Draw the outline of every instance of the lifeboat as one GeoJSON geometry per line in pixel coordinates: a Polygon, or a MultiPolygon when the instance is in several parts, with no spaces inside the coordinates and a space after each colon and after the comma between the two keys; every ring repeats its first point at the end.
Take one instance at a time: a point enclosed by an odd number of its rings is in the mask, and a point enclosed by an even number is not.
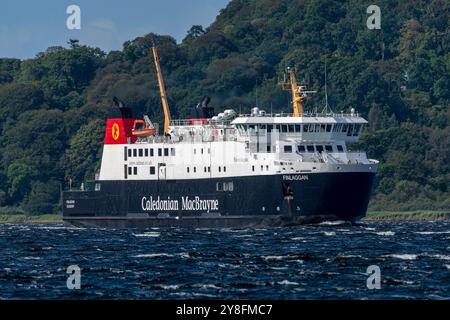
{"type": "Polygon", "coordinates": [[[133,136],[140,137],[145,137],[154,136],[156,133],[156,128],[147,124],[144,120],[135,120],[133,125],[132,134],[133,136]]]}

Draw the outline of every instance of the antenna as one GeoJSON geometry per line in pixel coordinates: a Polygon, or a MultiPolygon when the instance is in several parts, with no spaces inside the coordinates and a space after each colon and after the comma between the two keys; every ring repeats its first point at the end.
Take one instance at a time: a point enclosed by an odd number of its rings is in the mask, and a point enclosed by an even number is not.
{"type": "Polygon", "coordinates": [[[325,106],[321,113],[323,113],[327,114],[328,112],[328,110],[329,108],[332,114],[331,106],[330,108],[328,102],[327,83],[327,62],[325,62],[325,106]]]}
{"type": "Polygon", "coordinates": [[[258,107],[258,81],[256,80],[258,80],[256,77],[255,84],[255,103],[256,105],[254,106],[258,107]]]}

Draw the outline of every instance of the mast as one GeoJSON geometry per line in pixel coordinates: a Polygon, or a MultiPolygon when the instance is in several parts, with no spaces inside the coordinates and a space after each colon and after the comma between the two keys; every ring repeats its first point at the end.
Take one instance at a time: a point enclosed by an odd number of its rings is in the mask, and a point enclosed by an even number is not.
{"type": "Polygon", "coordinates": [[[162,103],[164,114],[164,135],[168,135],[169,133],[170,117],[170,113],[168,104],[167,99],[164,82],[161,69],[160,66],[159,59],[156,47],[154,45],[152,48],[154,59],[154,61],[157,73],[158,81],[162,103]]]}
{"type": "Polygon", "coordinates": [[[293,116],[296,117],[302,117],[303,115],[303,108],[302,101],[303,97],[301,94],[301,90],[297,83],[295,72],[296,71],[292,68],[288,68],[289,75],[290,79],[291,91],[292,95],[293,111],[293,116]]]}
{"type": "Polygon", "coordinates": [[[306,91],[305,85],[299,85],[296,78],[295,69],[287,67],[287,70],[289,74],[289,83],[285,79],[279,82],[283,89],[291,92],[292,96],[293,112],[293,117],[301,117],[304,115],[303,104],[302,105],[303,100],[306,96],[307,93],[314,93],[317,91],[306,91]]]}

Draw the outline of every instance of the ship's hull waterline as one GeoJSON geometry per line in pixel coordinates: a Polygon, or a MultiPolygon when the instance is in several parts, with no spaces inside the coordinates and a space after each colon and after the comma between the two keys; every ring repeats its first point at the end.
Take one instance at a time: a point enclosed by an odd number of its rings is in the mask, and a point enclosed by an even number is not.
{"type": "Polygon", "coordinates": [[[191,227],[202,228],[284,226],[307,223],[313,223],[326,220],[342,220],[355,222],[362,218],[366,213],[375,172],[344,172],[334,173],[285,174],[188,180],[134,181],[101,181],[99,191],[63,191],[63,221],[76,226],[87,227],[111,227],[116,228],[139,227],[191,227]]]}

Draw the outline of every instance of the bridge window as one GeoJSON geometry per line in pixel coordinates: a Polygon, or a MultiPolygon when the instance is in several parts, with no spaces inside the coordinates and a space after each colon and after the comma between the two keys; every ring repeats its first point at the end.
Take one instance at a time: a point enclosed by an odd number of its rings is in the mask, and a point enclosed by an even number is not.
{"type": "Polygon", "coordinates": [[[145,157],[148,157],[149,153],[149,151],[146,147],[146,149],[144,149],[145,155],[145,157]]]}
{"type": "Polygon", "coordinates": [[[137,175],[137,167],[133,167],[133,175],[137,175]]]}
{"type": "Polygon", "coordinates": [[[358,136],[361,130],[362,125],[356,124],[353,131],[353,136],[358,136]]]}
{"type": "Polygon", "coordinates": [[[343,124],[342,131],[343,133],[344,131],[344,133],[348,131],[349,127],[349,125],[348,124],[343,124]]]}
{"type": "Polygon", "coordinates": [[[139,149],[139,157],[143,157],[143,149],[139,149]]]}
{"type": "Polygon", "coordinates": [[[130,149],[128,149],[128,157],[132,157],[132,150],[130,149]]]}
{"type": "Polygon", "coordinates": [[[307,152],[314,152],[314,146],[312,145],[307,145],[307,152]]]}
{"type": "Polygon", "coordinates": [[[128,167],[128,175],[132,175],[132,167],[128,167]]]}
{"type": "Polygon", "coordinates": [[[298,151],[301,153],[305,153],[306,151],[305,146],[303,145],[299,145],[298,147],[298,151]]]}
{"type": "Polygon", "coordinates": [[[196,167],[192,168],[194,169],[194,173],[196,173],[196,167]]]}
{"type": "Polygon", "coordinates": [[[160,148],[158,148],[158,156],[161,157],[162,155],[162,149],[160,148]]]}
{"type": "Polygon", "coordinates": [[[225,167],[224,165],[223,172],[226,172],[226,166],[225,167]]]}
{"type": "Polygon", "coordinates": [[[191,172],[190,171],[190,169],[191,168],[187,167],[187,173],[191,172]]]}
{"type": "Polygon", "coordinates": [[[219,166],[218,168],[218,172],[221,172],[221,167],[219,166]]]}
{"type": "Polygon", "coordinates": [[[324,147],[321,145],[317,145],[316,148],[317,152],[321,153],[322,151],[323,153],[324,147]]]}
{"type": "Polygon", "coordinates": [[[281,125],[282,131],[284,133],[288,132],[288,126],[286,125],[281,125]]]}
{"type": "Polygon", "coordinates": [[[325,149],[327,152],[332,152],[333,150],[331,145],[327,145],[326,144],[325,149]]]}
{"type": "Polygon", "coordinates": [[[332,125],[331,124],[327,124],[326,127],[326,132],[331,132],[332,130],[332,125]]]}
{"type": "Polygon", "coordinates": [[[288,125],[288,131],[291,132],[295,132],[294,127],[294,125],[288,125]]]}
{"type": "Polygon", "coordinates": [[[153,157],[154,155],[154,150],[152,147],[150,150],[150,157],[153,157]]]}
{"type": "Polygon", "coordinates": [[[295,132],[301,132],[301,125],[295,125],[295,132]]]}
{"type": "Polygon", "coordinates": [[[133,149],[133,157],[137,157],[137,149],[133,149]]]}
{"type": "Polygon", "coordinates": [[[348,126],[347,135],[347,136],[351,136],[353,132],[354,126],[355,125],[351,124],[348,126]]]}
{"type": "Polygon", "coordinates": [[[164,148],[164,155],[165,157],[169,156],[169,149],[168,148],[164,148]]]}
{"type": "Polygon", "coordinates": [[[343,152],[343,146],[341,145],[337,145],[337,148],[338,152],[343,152]]]}
{"type": "Polygon", "coordinates": [[[149,169],[150,175],[155,175],[156,171],[154,166],[150,166],[150,171],[149,169]]]}
{"type": "Polygon", "coordinates": [[[290,145],[285,145],[284,148],[284,153],[292,153],[292,146],[290,145]]]}

